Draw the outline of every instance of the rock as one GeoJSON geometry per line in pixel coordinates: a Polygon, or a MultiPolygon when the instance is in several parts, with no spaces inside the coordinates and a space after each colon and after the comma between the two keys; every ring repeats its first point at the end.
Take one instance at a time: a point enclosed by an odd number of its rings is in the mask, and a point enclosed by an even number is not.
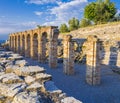
{"type": "Polygon", "coordinates": [[[8,60],[2,60],[1,62],[0,60],[0,65],[5,68],[8,63],[12,61],[8,60]]]}
{"type": "Polygon", "coordinates": [[[46,70],[44,68],[37,66],[24,66],[26,67],[21,67],[18,69],[16,69],[14,70],[15,74],[20,75],[18,76],[23,76],[34,75],[38,73],[42,73],[46,70]]]}
{"type": "Polygon", "coordinates": [[[5,72],[8,73],[14,72],[15,70],[19,69],[19,66],[17,65],[8,65],[6,68],[5,72]]]}
{"type": "Polygon", "coordinates": [[[6,71],[5,70],[5,68],[4,67],[0,65],[0,72],[6,71]]]}
{"type": "Polygon", "coordinates": [[[39,97],[36,92],[32,92],[28,93],[26,92],[22,92],[18,94],[14,97],[14,98],[12,103],[43,103],[39,101],[39,97]]]}
{"type": "Polygon", "coordinates": [[[48,74],[43,73],[40,73],[36,74],[35,78],[36,76],[36,80],[51,80],[52,76],[48,74]]]}
{"type": "Polygon", "coordinates": [[[78,100],[73,97],[67,97],[63,99],[62,98],[61,103],[82,103],[82,102],[78,100]]]}
{"type": "Polygon", "coordinates": [[[9,60],[5,65],[5,67],[9,66],[10,65],[14,65],[14,61],[9,60]]]}
{"type": "Polygon", "coordinates": [[[14,83],[19,83],[24,81],[19,77],[13,73],[8,73],[6,74],[0,75],[0,81],[3,83],[9,84],[14,83]]]}
{"type": "Polygon", "coordinates": [[[30,91],[37,91],[39,88],[39,90],[43,87],[40,83],[36,82],[34,82],[34,83],[27,87],[26,89],[30,91]]]}
{"type": "Polygon", "coordinates": [[[1,84],[0,82],[0,93],[4,96],[12,98],[17,94],[22,91],[23,91],[26,86],[26,84],[24,83],[19,83],[15,84],[17,83],[13,84],[1,84]]]}
{"type": "Polygon", "coordinates": [[[18,65],[19,67],[23,67],[29,63],[25,61],[27,60],[17,60],[15,63],[15,65],[18,65]]]}
{"type": "Polygon", "coordinates": [[[28,76],[26,77],[25,78],[25,82],[28,84],[30,84],[35,81],[35,78],[31,77],[33,76],[28,76]]]}
{"type": "Polygon", "coordinates": [[[49,81],[48,81],[44,83],[44,86],[46,90],[47,91],[51,93],[62,93],[62,91],[55,86],[54,83],[55,82],[49,81]]]}

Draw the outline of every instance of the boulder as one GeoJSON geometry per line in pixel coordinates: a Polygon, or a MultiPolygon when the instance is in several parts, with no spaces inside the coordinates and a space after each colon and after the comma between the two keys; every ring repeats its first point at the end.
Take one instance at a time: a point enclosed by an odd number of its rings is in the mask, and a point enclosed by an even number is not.
{"type": "Polygon", "coordinates": [[[24,90],[26,86],[26,84],[25,83],[21,83],[9,84],[1,84],[0,82],[0,92],[3,96],[12,98],[17,94],[24,90]]]}
{"type": "Polygon", "coordinates": [[[19,69],[19,66],[17,65],[8,65],[6,68],[5,72],[8,73],[14,72],[15,70],[19,69]]]}
{"type": "Polygon", "coordinates": [[[42,73],[46,70],[44,68],[37,66],[27,66],[23,67],[18,68],[20,69],[16,69],[15,68],[14,73],[20,76],[23,76],[34,75],[38,73],[42,73]]]}
{"type": "Polygon", "coordinates": [[[14,97],[14,98],[12,103],[44,103],[42,102],[39,101],[39,97],[36,92],[32,92],[28,93],[26,92],[22,92],[18,94],[14,97]]]}
{"type": "Polygon", "coordinates": [[[34,82],[35,80],[35,78],[31,76],[27,76],[26,78],[25,76],[25,82],[28,84],[30,84],[34,82]]]}
{"type": "Polygon", "coordinates": [[[39,90],[43,87],[40,83],[36,82],[33,83],[25,89],[28,89],[26,90],[33,91],[37,91],[39,88],[39,90]]]}
{"type": "Polygon", "coordinates": [[[8,74],[4,74],[0,75],[0,81],[3,83],[9,84],[14,83],[19,83],[24,81],[19,77],[13,73],[6,73],[8,74]]]}
{"type": "Polygon", "coordinates": [[[19,67],[23,67],[29,63],[25,60],[17,60],[16,62],[15,60],[15,65],[18,65],[19,67]]]}
{"type": "Polygon", "coordinates": [[[44,73],[39,73],[35,75],[37,81],[38,80],[42,80],[40,81],[45,80],[46,81],[51,80],[52,76],[48,74],[44,73]]]}

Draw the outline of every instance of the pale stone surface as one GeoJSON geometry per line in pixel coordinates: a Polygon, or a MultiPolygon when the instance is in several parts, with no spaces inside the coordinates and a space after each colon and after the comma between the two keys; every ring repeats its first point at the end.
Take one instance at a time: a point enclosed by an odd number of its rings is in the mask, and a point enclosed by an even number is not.
{"type": "Polygon", "coordinates": [[[40,83],[36,82],[33,83],[25,89],[32,91],[35,91],[39,89],[39,91],[42,87],[42,85],[40,83]]]}
{"type": "Polygon", "coordinates": [[[4,96],[9,97],[13,97],[20,92],[26,87],[26,84],[24,83],[8,84],[9,85],[3,84],[0,83],[0,93],[4,96]]]}
{"type": "Polygon", "coordinates": [[[33,75],[39,73],[43,73],[45,71],[44,68],[37,66],[24,66],[26,67],[21,67],[18,69],[14,70],[15,74],[16,74],[20,76],[24,76],[33,75]]]}
{"type": "Polygon", "coordinates": [[[15,65],[17,65],[21,67],[23,67],[28,64],[26,60],[17,60],[15,63],[15,65]]]}
{"type": "Polygon", "coordinates": [[[4,72],[5,68],[4,67],[0,65],[0,72],[4,72]]]}
{"type": "Polygon", "coordinates": [[[49,80],[53,77],[51,75],[44,73],[40,73],[36,74],[36,79],[39,80],[48,80],[49,78],[49,80]]]}
{"type": "Polygon", "coordinates": [[[23,80],[13,73],[9,73],[1,75],[0,76],[0,81],[4,83],[10,84],[11,83],[16,83],[23,82],[23,80]]]}
{"type": "Polygon", "coordinates": [[[28,84],[30,84],[35,81],[35,78],[31,76],[27,76],[26,78],[25,76],[25,82],[28,84]]]}
{"type": "Polygon", "coordinates": [[[67,97],[63,99],[62,98],[61,103],[82,103],[82,102],[78,100],[73,97],[67,97]]]}
{"type": "Polygon", "coordinates": [[[19,69],[19,66],[15,65],[8,65],[6,68],[5,72],[8,73],[15,72],[13,71],[19,69]]]}
{"type": "Polygon", "coordinates": [[[38,97],[36,92],[29,93],[29,94],[26,92],[22,92],[18,94],[17,94],[14,98],[12,103],[42,103],[40,102],[39,101],[39,97],[38,97]]]}

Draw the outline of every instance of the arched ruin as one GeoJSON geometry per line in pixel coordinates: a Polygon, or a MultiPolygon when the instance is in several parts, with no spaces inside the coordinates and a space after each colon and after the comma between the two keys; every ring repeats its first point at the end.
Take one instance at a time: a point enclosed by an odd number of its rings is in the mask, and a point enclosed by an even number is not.
{"type": "Polygon", "coordinates": [[[51,48],[47,51],[49,51],[49,59],[50,57],[49,61],[50,67],[55,68],[57,65],[57,41],[59,33],[58,29],[57,28],[59,27],[53,26],[49,26],[47,27],[43,27],[32,30],[28,30],[23,32],[19,32],[11,34],[10,35],[9,42],[10,40],[10,45],[9,45],[11,50],[25,56],[26,57],[32,57],[30,58],[35,59],[39,61],[40,62],[45,62],[46,60],[46,45],[47,41],[50,43],[48,43],[50,47],[51,48]]]}

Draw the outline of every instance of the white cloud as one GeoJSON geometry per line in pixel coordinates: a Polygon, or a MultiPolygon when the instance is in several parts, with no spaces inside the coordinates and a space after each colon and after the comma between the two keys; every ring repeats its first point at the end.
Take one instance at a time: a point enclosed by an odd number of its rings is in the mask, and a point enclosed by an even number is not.
{"type": "Polygon", "coordinates": [[[0,22],[0,34],[9,34],[10,33],[22,31],[35,28],[38,24],[34,21],[27,21],[29,22],[18,23],[4,22],[0,22]]]}
{"type": "Polygon", "coordinates": [[[37,11],[33,12],[36,14],[34,15],[40,16],[44,13],[43,12],[37,11]]]}
{"type": "Polygon", "coordinates": [[[54,25],[58,24],[59,25],[62,23],[67,23],[69,19],[73,18],[71,17],[75,17],[79,19],[83,16],[83,14],[84,8],[88,2],[87,0],[72,0],[72,1],[65,3],[66,2],[62,3],[63,2],[59,3],[60,4],[56,7],[53,7],[51,10],[51,15],[53,15],[57,18],[55,20],[48,22],[47,22],[42,25],[52,25],[50,24],[54,25]]]}
{"type": "Polygon", "coordinates": [[[38,4],[36,5],[43,4],[52,3],[56,3],[60,1],[61,0],[26,0],[25,3],[32,4],[38,4]]]}

